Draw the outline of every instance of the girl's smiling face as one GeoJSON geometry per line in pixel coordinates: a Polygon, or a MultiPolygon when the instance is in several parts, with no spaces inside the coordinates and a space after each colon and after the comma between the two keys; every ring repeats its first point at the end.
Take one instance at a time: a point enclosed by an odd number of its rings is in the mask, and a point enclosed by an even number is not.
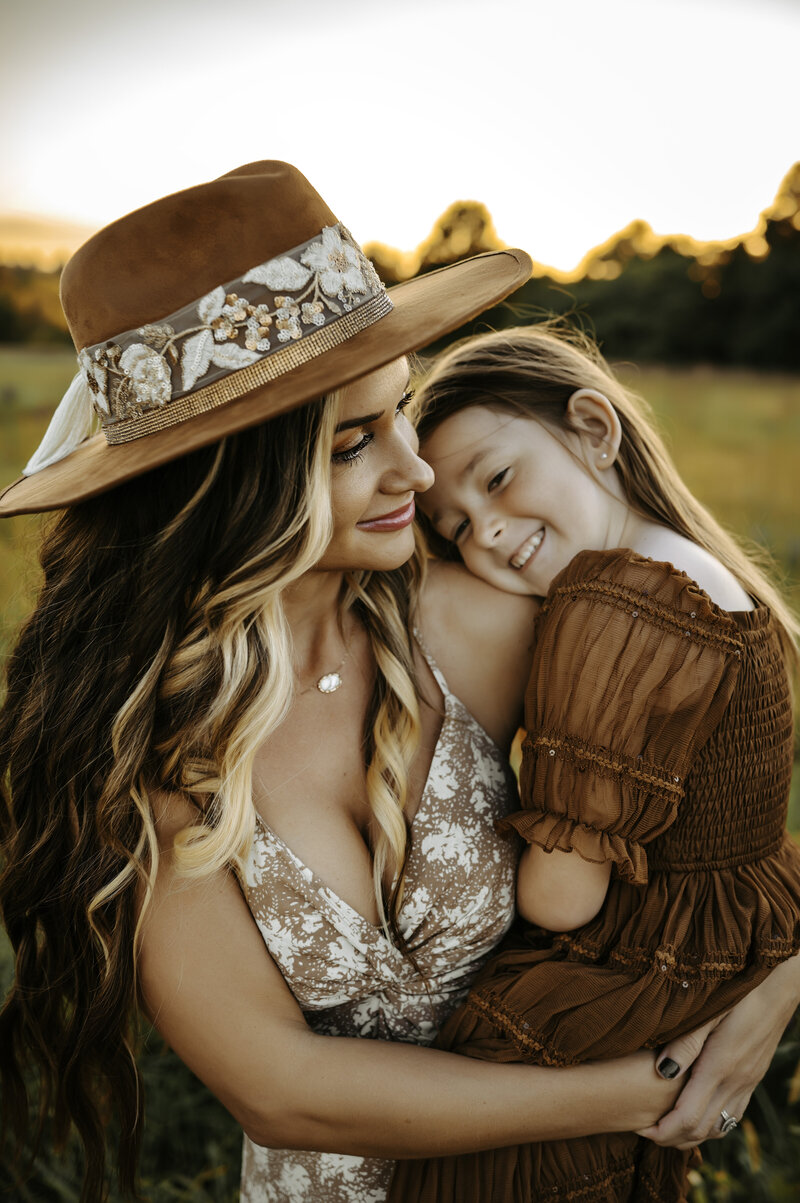
{"type": "Polygon", "coordinates": [[[602,448],[610,444],[590,432],[555,431],[539,421],[485,406],[472,406],[449,416],[426,438],[421,452],[435,472],[435,485],[418,500],[420,506],[441,536],[456,544],[468,571],[507,592],[545,596],[554,577],[582,550],[615,547],[628,508],[621,497],[615,473],[608,472],[614,457],[602,448]]]}

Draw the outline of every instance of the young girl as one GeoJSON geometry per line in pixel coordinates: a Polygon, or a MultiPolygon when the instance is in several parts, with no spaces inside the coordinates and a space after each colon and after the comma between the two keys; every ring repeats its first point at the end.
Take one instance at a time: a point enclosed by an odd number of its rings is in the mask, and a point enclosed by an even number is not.
{"type": "MultiPolygon", "coordinates": [[[[433,550],[506,591],[542,597],[526,704],[521,783],[523,809],[498,825],[525,840],[516,887],[523,930],[489,965],[440,1036],[440,1046],[486,1060],[566,1066],[659,1045],[728,1009],[800,946],[800,851],[784,831],[792,761],[792,712],[787,666],[796,662],[797,621],[759,567],[694,499],[678,476],[640,401],[623,388],[588,341],[543,325],[481,336],[453,349],[438,363],[424,389],[418,433],[437,482],[420,501],[433,550]]],[[[535,1199],[683,1201],[690,1152],[663,1148],[632,1133],[517,1147],[399,1166],[391,1199],[465,1203],[535,1199]]],[[[718,1099],[721,1135],[737,1125],[748,1097],[718,1099]]],[[[668,1077],[679,1067],[667,1059],[658,1068],[668,1077]]]]}

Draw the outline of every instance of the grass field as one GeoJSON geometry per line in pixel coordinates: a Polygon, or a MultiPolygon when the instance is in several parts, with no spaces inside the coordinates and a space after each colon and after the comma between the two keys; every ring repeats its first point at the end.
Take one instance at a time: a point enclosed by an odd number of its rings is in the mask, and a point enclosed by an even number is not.
{"type": "MultiPolygon", "coordinates": [[[[800,439],[800,378],[701,369],[680,371],[649,367],[624,370],[625,381],[649,399],[668,437],[676,461],[691,489],[731,528],[763,543],[772,553],[796,605],[800,603],[800,506],[797,480],[800,439]]],[[[155,1202],[233,1203],[237,1196],[238,1133],[231,1119],[174,1057],[155,1042],[142,1058],[149,1105],[143,1166],[146,1194],[155,1202]]],[[[735,1136],[711,1149],[711,1163],[694,1180],[693,1203],[723,1203],[728,1200],[800,1200],[800,1025],[782,1043],[766,1084],[760,1088],[748,1115],[752,1115],[735,1136]]],[[[71,352],[0,348],[0,486],[17,475],[39,441],[54,406],[76,370],[71,352]]],[[[35,550],[42,519],[32,517],[0,522],[0,662],[31,603],[37,584],[35,550]]],[[[63,1158],[48,1152],[39,1161],[29,1188],[11,1188],[21,1203],[77,1202],[75,1150],[69,1149],[63,1158]]],[[[11,981],[10,950],[0,931],[0,998],[11,981]]],[[[796,772],[790,825],[800,832],[800,799],[796,772]]],[[[0,1163],[0,1193],[8,1183],[0,1163]]]]}

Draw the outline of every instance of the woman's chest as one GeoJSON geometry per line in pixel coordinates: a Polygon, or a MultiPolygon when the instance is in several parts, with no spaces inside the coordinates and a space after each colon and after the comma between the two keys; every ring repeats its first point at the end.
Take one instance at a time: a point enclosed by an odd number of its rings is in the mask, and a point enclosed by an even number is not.
{"type": "MultiPolygon", "coordinates": [[[[396,805],[387,789],[376,788],[378,765],[373,770],[372,805],[369,800],[362,713],[353,713],[353,706],[338,705],[338,699],[310,699],[314,707],[305,706],[287,719],[271,742],[260,749],[253,768],[253,802],[265,825],[323,882],[371,923],[379,923],[373,878],[373,851],[381,831],[396,825],[396,805]]],[[[419,739],[408,772],[402,823],[412,824],[422,799],[436,753],[445,709],[442,698],[435,704],[421,703],[419,739]]],[[[384,739],[382,746],[372,751],[382,754],[383,769],[394,770],[403,748],[384,739]]]]}
{"type": "Polygon", "coordinates": [[[516,846],[495,832],[494,821],[516,804],[513,777],[498,750],[468,715],[451,705],[431,760],[422,798],[411,828],[403,901],[398,916],[400,931],[414,959],[403,956],[375,922],[352,904],[268,823],[259,822],[247,871],[247,900],[268,948],[303,1009],[312,1012],[344,1007],[360,1007],[368,998],[379,999],[377,1010],[368,1008],[372,1022],[378,1012],[384,1025],[389,1015],[405,1023],[418,1006],[430,1015],[426,992],[442,1000],[457,1001],[488,954],[506,931],[513,914],[516,846]]]}

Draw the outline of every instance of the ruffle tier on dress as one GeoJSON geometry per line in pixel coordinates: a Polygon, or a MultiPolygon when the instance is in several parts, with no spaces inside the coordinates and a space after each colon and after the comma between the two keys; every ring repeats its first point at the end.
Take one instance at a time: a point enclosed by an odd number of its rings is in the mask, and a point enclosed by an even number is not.
{"type": "MultiPolygon", "coordinates": [[[[526,735],[520,781],[524,808],[499,825],[548,850],[613,862],[612,878],[602,911],[585,927],[556,936],[528,927],[494,957],[440,1035],[439,1046],[482,1059],[566,1066],[659,1046],[730,1008],[800,946],[800,850],[784,832],[793,754],[791,697],[777,627],[767,609],[726,614],[680,570],[621,549],[579,554],[555,580],[537,620],[535,658],[526,700],[526,735]]],[[[579,1198],[582,1203],[684,1199],[687,1157],[628,1135],[590,1138],[407,1164],[398,1171],[392,1201],[479,1203],[579,1198]]]]}

